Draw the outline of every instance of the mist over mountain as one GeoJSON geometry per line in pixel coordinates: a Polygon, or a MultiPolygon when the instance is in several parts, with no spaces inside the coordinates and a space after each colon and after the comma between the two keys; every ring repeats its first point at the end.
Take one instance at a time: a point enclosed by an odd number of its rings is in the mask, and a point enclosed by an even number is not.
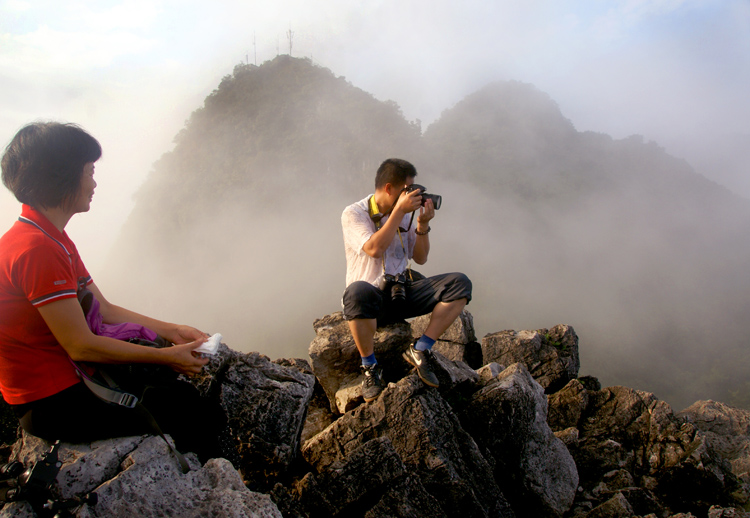
{"type": "Polygon", "coordinates": [[[314,319],[339,309],[346,274],[340,220],[342,208],[372,192],[376,168],[388,156],[410,159],[420,172],[417,181],[445,199],[433,223],[431,260],[418,270],[428,275],[445,271],[464,271],[474,280],[474,299],[469,306],[480,335],[504,329],[537,328],[556,322],[573,325],[581,338],[581,373],[594,372],[606,385],[621,384],[651,391],[681,409],[697,399],[715,399],[750,408],[746,379],[750,363],[744,326],[750,282],[745,272],[749,257],[750,203],[702,177],[688,164],[638,136],[616,141],[606,135],[577,131],[548,96],[531,85],[516,82],[492,83],[449,109],[422,134],[419,122],[406,121],[396,103],[381,101],[308,60],[281,56],[260,66],[238,65],[194,113],[176,138],[174,150],[164,154],[141,189],[133,211],[112,254],[111,277],[100,281],[112,299],[139,310],[221,333],[233,344],[273,356],[306,356],[314,319]]]}

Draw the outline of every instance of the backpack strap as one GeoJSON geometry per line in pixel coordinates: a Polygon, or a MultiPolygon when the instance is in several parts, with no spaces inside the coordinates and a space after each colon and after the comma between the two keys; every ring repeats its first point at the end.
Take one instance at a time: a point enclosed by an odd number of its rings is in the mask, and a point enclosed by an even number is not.
{"type": "Polygon", "coordinates": [[[189,473],[190,468],[185,458],[168,440],[150,411],[139,401],[138,397],[121,389],[111,377],[106,374],[103,370],[99,369],[98,372],[109,386],[103,384],[90,377],[80,365],[71,359],[71,362],[75,368],[79,376],[94,395],[105,402],[133,409],[141,415],[148,424],[153,432],[161,437],[178,460],[183,474],[189,473]]]}

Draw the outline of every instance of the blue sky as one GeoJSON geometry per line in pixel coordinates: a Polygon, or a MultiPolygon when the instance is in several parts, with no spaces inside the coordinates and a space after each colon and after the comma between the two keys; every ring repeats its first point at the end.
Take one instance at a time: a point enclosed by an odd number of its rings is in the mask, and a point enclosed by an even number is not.
{"type": "MultiPolygon", "coordinates": [[[[97,166],[98,188],[91,213],[72,220],[69,230],[94,273],[101,266],[106,249],[132,208],[132,197],[157,158],[171,147],[173,138],[190,114],[235,66],[246,59],[260,63],[288,50],[287,29],[294,31],[292,55],[309,57],[380,99],[397,101],[408,119],[422,119],[424,127],[457,102],[490,81],[511,79],[531,83],[550,95],[579,131],[600,131],[619,138],[638,133],[691,162],[701,173],[750,198],[750,155],[744,149],[750,146],[750,0],[678,0],[546,1],[470,0],[458,3],[441,0],[221,1],[132,0],[92,1],[0,0],[0,140],[4,146],[24,123],[42,118],[80,123],[102,142],[105,155],[97,166]]],[[[5,190],[0,195],[0,229],[9,227],[19,208],[5,190]]]]}

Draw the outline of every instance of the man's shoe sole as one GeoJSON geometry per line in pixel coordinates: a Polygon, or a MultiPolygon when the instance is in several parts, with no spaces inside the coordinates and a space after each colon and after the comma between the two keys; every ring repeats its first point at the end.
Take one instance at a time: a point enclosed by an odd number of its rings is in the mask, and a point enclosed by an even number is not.
{"type": "Polygon", "coordinates": [[[371,398],[366,398],[363,396],[364,401],[367,403],[368,403],[377,399],[382,393],[382,390],[379,394],[371,398]]]}
{"type": "Polygon", "coordinates": [[[414,364],[414,363],[411,359],[410,355],[406,352],[402,353],[402,355],[405,360],[411,365],[413,366],[417,373],[421,381],[427,385],[434,388],[438,388],[440,384],[433,383],[425,379],[420,372],[418,366],[414,364]]]}

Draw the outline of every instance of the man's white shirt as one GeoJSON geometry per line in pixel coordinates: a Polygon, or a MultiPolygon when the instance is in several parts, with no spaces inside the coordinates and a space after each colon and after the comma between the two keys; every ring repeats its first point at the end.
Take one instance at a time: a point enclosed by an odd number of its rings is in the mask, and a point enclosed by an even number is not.
{"type": "MultiPolygon", "coordinates": [[[[378,280],[383,273],[382,259],[377,259],[370,256],[363,250],[363,246],[377,229],[368,212],[370,196],[347,207],[342,214],[342,224],[347,265],[346,284],[347,288],[352,282],[362,280],[377,286],[378,280]]],[[[397,232],[384,255],[386,267],[386,273],[394,275],[404,271],[413,255],[413,251],[416,240],[416,215],[408,232],[401,232],[402,243],[397,232]]],[[[406,229],[412,218],[411,212],[403,217],[400,227],[406,229]]],[[[390,216],[385,216],[381,221],[382,227],[390,216]]]]}

